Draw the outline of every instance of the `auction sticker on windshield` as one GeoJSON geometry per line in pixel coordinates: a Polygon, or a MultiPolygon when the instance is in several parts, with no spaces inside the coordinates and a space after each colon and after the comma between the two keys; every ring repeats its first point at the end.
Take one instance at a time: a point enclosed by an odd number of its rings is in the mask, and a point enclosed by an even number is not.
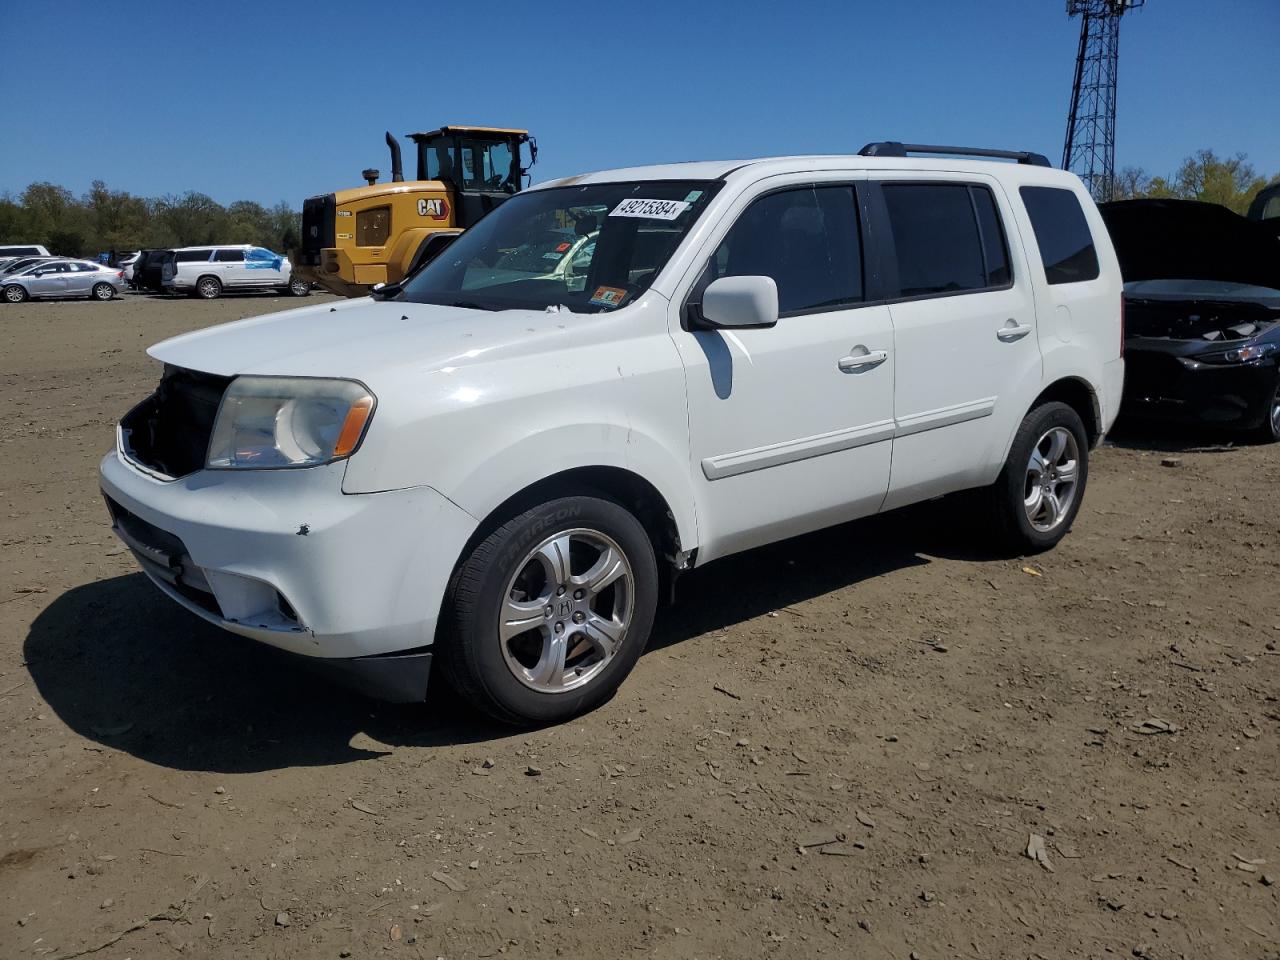
{"type": "Polygon", "coordinates": [[[632,217],[663,220],[673,220],[679,217],[690,205],[684,201],[633,198],[621,201],[610,213],[610,217],[632,217]]]}
{"type": "Polygon", "coordinates": [[[602,285],[596,288],[589,302],[593,305],[602,306],[613,308],[618,307],[627,295],[626,289],[602,285]]]}

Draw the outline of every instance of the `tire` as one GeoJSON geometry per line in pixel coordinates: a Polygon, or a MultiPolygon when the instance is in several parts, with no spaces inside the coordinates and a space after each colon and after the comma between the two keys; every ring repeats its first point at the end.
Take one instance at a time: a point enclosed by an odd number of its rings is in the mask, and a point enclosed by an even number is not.
{"type": "Polygon", "coordinates": [[[1278,371],[1274,390],[1271,400],[1258,431],[1258,439],[1263,442],[1280,442],[1280,371],[1278,371]]]}
{"type": "Polygon", "coordinates": [[[989,489],[989,509],[1002,546],[1024,553],[1042,552],[1055,546],[1069,531],[1082,503],[1088,478],[1088,438],[1079,415],[1069,406],[1060,402],[1051,402],[1035,408],[1028,413],[1017,430],[1005,465],[996,481],[989,489]]]}
{"type": "Polygon", "coordinates": [[[548,501],[509,519],[477,544],[456,570],[446,596],[435,656],[449,684],[465,699],[498,720],[515,725],[532,726],[562,721],[598,706],[613,694],[634,666],[649,639],[657,604],[659,581],[653,546],[640,522],[619,504],[594,496],[571,496],[548,501]],[[567,569],[562,559],[569,544],[567,569]]]}
{"type": "Polygon", "coordinates": [[[102,302],[105,302],[114,299],[115,291],[112,285],[104,282],[100,283],[94,285],[91,292],[91,299],[102,302]]]}
{"type": "Polygon", "coordinates": [[[15,304],[25,302],[29,297],[27,290],[19,285],[14,284],[5,287],[3,290],[3,297],[6,302],[15,304]]]}
{"type": "Polygon", "coordinates": [[[194,290],[196,296],[202,299],[216,299],[222,294],[222,285],[220,281],[217,277],[209,276],[199,277],[194,290]]]}
{"type": "Polygon", "coordinates": [[[311,287],[310,283],[300,278],[291,278],[286,291],[291,295],[297,297],[309,296],[311,292],[311,287]]]}

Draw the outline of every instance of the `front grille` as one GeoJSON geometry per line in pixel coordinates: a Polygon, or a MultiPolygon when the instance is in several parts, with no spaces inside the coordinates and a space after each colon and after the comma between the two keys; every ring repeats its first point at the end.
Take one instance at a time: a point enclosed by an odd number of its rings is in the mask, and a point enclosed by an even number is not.
{"type": "Polygon", "coordinates": [[[302,221],[302,234],[298,257],[301,265],[320,266],[320,251],[325,248],[333,248],[336,244],[336,198],[332,193],[308,198],[303,202],[302,221]]]}
{"type": "Polygon", "coordinates": [[[155,393],[128,413],[120,422],[123,453],[138,464],[172,478],[180,478],[203,468],[218,408],[231,379],[166,365],[162,379],[155,393]]]}

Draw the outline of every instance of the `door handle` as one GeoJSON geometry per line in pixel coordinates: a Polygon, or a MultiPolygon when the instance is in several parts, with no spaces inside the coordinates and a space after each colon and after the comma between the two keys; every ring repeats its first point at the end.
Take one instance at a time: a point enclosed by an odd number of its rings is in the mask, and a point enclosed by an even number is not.
{"type": "Polygon", "coordinates": [[[884,362],[888,356],[888,351],[871,351],[867,352],[865,347],[862,347],[863,353],[853,353],[838,360],[838,370],[848,373],[859,370],[872,368],[884,362]]]}
{"type": "Polygon", "coordinates": [[[1017,341],[1026,336],[1033,330],[1032,326],[1017,324],[1014,320],[1010,319],[1005,326],[997,330],[997,336],[1000,341],[1008,343],[1017,341]]]}

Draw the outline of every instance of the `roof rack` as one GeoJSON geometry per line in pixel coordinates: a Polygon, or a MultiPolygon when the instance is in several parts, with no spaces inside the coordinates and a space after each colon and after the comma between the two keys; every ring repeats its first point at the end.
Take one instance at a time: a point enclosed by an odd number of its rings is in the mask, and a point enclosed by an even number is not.
{"type": "Polygon", "coordinates": [[[913,144],[906,144],[894,141],[867,143],[859,152],[860,156],[904,157],[913,153],[949,155],[1016,160],[1020,164],[1050,167],[1050,163],[1045,155],[1028,151],[1008,151],[982,148],[913,144]]]}

